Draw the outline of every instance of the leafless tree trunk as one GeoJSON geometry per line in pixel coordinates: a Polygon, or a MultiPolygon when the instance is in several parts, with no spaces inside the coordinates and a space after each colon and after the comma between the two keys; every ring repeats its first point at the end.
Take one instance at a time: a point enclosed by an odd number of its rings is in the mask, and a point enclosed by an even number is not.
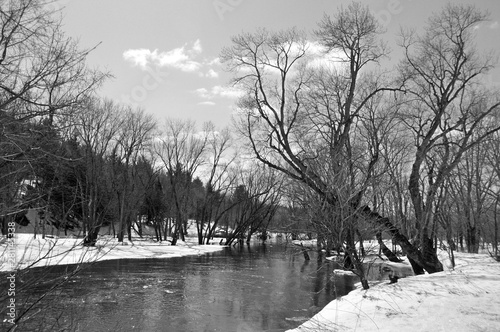
{"type": "Polygon", "coordinates": [[[155,146],[154,150],[163,163],[170,182],[173,198],[175,210],[175,217],[174,228],[172,236],[172,245],[176,245],[179,235],[184,241],[184,226],[187,222],[188,214],[187,208],[190,197],[190,188],[195,173],[201,165],[206,163],[206,152],[208,144],[208,132],[196,133],[195,123],[191,121],[184,121],[168,119],[165,124],[163,135],[162,139],[155,146]]]}
{"type": "Polygon", "coordinates": [[[228,153],[231,146],[231,138],[229,130],[216,131],[212,124],[205,124],[204,131],[208,133],[207,157],[208,163],[208,177],[204,194],[201,203],[201,214],[199,220],[197,220],[197,228],[199,244],[208,244],[208,242],[213,236],[219,224],[219,221],[231,210],[231,204],[228,203],[228,196],[234,188],[237,174],[232,167],[236,157],[235,155],[229,156],[228,153]]]}
{"type": "Polygon", "coordinates": [[[124,120],[120,118],[120,107],[109,100],[100,100],[96,98],[89,98],[76,115],[74,124],[77,137],[81,143],[85,153],[84,155],[86,168],[86,172],[84,182],[81,187],[82,193],[82,198],[83,222],[87,231],[84,242],[88,245],[94,245],[102,223],[102,214],[104,212],[99,210],[99,205],[106,204],[103,200],[105,179],[104,164],[107,158],[111,153],[112,143],[117,137],[120,128],[124,120]]]}
{"type": "Polygon", "coordinates": [[[147,149],[151,142],[156,125],[154,120],[150,115],[146,115],[143,110],[133,110],[129,108],[124,108],[121,112],[124,119],[119,129],[110,157],[113,164],[113,186],[117,196],[118,202],[118,241],[123,242],[125,231],[126,230],[130,241],[132,221],[137,218],[137,209],[142,197],[138,197],[134,190],[137,189],[135,185],[137,173],[137,165],[142,154],[146,153],[147,149]]]}
{"type": "MultiPolygon", "coordinates": [[[[233,45],[223,50],[221,58],[236,75],[235,83],[246,91],[246,95],[240,102],[241,113],[239,127],[241,134],[246,137],[256,158],[265,164],[310,187],[326,202],[339,211],[346,205],[350,211],[346,214],[354,217],[348,222],[354,224],[356,211],[393,230],[393,225],[387,220],[372,212],[362,202],[369,178],[373,175],[371,170],[378,161],[377,146],[367,146],[368,153],[359,151],[353,139],[362,114],[374,96],[385,91],[398,90],[385,87],[382,81],[373,76],[361,85],[359,81],[363,68],[369,63],[376,63],[386,55],[386,46],[377,39],[381,30],[376,20],[365,7],[354,3],[346,9],[341,9],[334,19],[325,17],[317,33],[329,56],[337,60],[338,68],[314,68],[311,47],[302,34],[293,29],[274,33],[262,29],[253,34],[243,34],[233,38],[233,45]],[[331,179],[341,184],[347,192],[340,192],[331,179]],[[358,168],[363,169],[363,173],[358,173],[358,168]],[[360,180],[358,174],[364,174],[360,180]]],[[[353,234],[347,233],[349,255],[354,257],[353,234]]],[[[365,279],[362,286],[369,287],[365,279]]],[[[398,232],[400,238],[405,237],[398,232]]]]}
{"type": "Polygon", "coordinates": [[[421,250],[425,264],[417,273],[442,271],[442,265],[437,258],[436,249],[433,244],[435,225],[434,211],[439,189],[467,151],[479,144],[487,137],[499,129],[498,123],[490,122],[491,115],[498,110],[499,104],[486,92],[477,88],[478,79],[492,67],[491,59],[479,57],[473,47],[473,28],[486,17],[472,6],[456,6],[451,4],[446,6],[442,12],[431,17],[423,35],[419,36],[412,32],[403,33],[401,44],[405,52],[405,59],[400,66],[401,79],[410,97],[405,120],[414,134],[416,150],[414,157],[408,185],[416,218],[418,235],[417,244],[421,250]],[[441,149],[440,158],[429,160],[432,155],[432,150],[441,149]],[[477,136],[472,135],[480,128],[484,128],[481,135],[477,136]]]}

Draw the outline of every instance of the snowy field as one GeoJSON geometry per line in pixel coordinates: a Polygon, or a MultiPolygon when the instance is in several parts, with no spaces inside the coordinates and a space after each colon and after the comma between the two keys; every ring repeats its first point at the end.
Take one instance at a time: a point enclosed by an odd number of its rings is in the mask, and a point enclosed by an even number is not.
{"type": "Polygon", "coordinates": [[[110,236],[100,236],[95,247],[82,247],[82,238],[62,237],[55,237],[43,239],[39,236],[34,240],[32,234],[16,233],[14,239],[14,243],[8,243],[4,238],[0,244],[0,250],[3,258],[0,263],[0,271],[7,271],[12,270],[10,262],[15,262],[14,269],[19,269],[52,265],[74,264],[106,260],[129,258],[165,258],[192,255],[200,255],[211,252],[222,250],[223,246],[213,245],[197,245],[197,238],[186,238],[186,242],[178,241],[178,246],[172,246],[165,242],[159,243],[147,239],[133,238],[132,242],[125,240],[123,244],[117,242],[117,239],[110,236]],[[9,262],[6,257],[15,252],[15,258],[9,262]]]}
{"type": "Polygon", "coordinates": [[[455,253],[456,267],[452,270],[445,251],[439,256],[445,267],[445,272],[404,278],[393,284],[387,281],[372,283],[369,290],[358,289],[339,299],[333,301],[311,319],[299,327],[288,331],[299,332],[346,331],[381,331],[388,332],[417,331],[490,332],[500,332],[500,264],[485,254],[477,254],[455,253]]]}

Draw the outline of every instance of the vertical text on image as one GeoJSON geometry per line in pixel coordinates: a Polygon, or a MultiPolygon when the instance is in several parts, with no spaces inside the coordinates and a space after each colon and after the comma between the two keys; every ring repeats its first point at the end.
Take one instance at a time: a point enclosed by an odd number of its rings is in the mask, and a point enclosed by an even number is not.
{"type": "Polygon", "coordinates": [[[15,324],[16,312],[15,293],[16,295],[16,275],[15,271],[16,265],[15,238],[15,222],[12,221],[8,223],[7,246],[7,265],[9,270],[12,271],[7,277],[8,282],[7,295],[8,299],[7,308],[7,317],[6,321],[12,324],[15,324]]]}

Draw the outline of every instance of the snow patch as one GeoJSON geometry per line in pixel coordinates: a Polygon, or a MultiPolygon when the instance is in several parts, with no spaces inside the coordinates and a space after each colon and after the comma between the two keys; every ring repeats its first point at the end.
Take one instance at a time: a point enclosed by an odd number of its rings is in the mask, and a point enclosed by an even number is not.
{"type": "MultiPolygon", "coordinates": [[[[342,297],[331,302],[315,316],[297,328],[289,331],[298,332],[339,331],[447,331],[462,332],[485,331],[500,331],[500,264],[486,254],[473,254],[455,253],[456,269],[445,268],[444,272],[408,277],[400,280],[396,283],[372,283],[370,289],[366,290],[359,288],[342,297]]],[[[388,268],[394,269],[396,263],[385,263],[388,268]]],[[[445,254],[440,254],[442,261],[446,262],[445,254]]]]}

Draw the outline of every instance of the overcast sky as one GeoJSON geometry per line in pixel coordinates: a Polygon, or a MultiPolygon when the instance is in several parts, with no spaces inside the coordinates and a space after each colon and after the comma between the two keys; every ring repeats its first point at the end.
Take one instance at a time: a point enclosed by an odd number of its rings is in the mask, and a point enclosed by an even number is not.
{"type": "MultiPolygon", "coordinates": [[[[315,29],[325,13],[332,16],[341,5],[347,5],[350,1],[334,0],[126,0],[60,0],[57,5],[62,11],[64,18],[64,29],[68,35],[79,39],[82,47],[90,47],[101,43],[89,57],[89,65],[109,70],[115,76],[101,88],[100,94],[120,102],[127,102],[142,107],[161,121],[167,117],[194,119],[200,127],[202,122],[210,120],[220,127],[229,125],[237,93],[228,86],[231,75],[225,72],[217,60],[222,48],[231,45],[230,37],[243,32],[251,32],[260,27],[277,30],[294,26],[309,33],[315,29]]],[[[420,28],[432,12],[439,11],[447,2],[440,0],[364,0],[386,28],[385,40],[394,46],[400,26],[420,28]]],[[[493,49],[500,54],[500,0],[455,0],[454,3],[474,3],[479,9],[490,11],[490,20],[477,28],[477,43],[480,48],[493,49]]],[[[500,70],[496,69],[487,79],[494,83],[500,82],[500,70]]],[[[399,57],[397,48],[393,46],[392,59],[395,64],[399,57]]]]}

